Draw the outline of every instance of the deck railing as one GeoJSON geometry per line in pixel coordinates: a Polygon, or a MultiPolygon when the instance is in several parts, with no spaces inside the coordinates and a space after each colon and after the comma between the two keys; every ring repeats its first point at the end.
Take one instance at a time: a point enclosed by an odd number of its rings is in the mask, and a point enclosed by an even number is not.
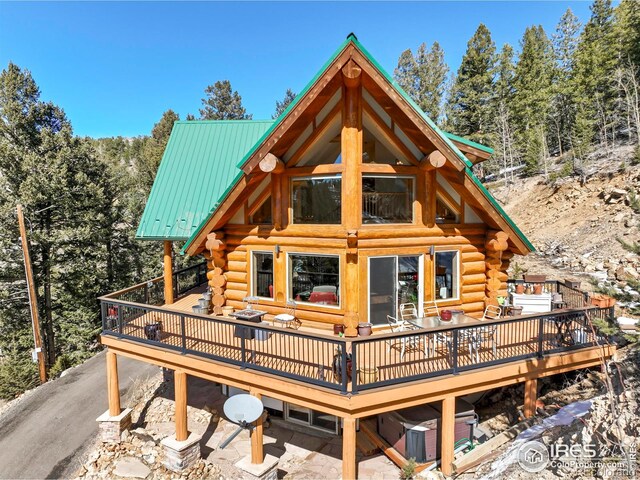
{"type": "MultiPolygon", "coordinates": [[[[157,277],[148,281],[114,292],[103,297],[113,299],[147,305],[159,306],[165,304],[164,291],[164,277],[157,277]]],[[[205,283],[207,270],[206,261],[198,264],[178,270],[173,273],[173,288],[175,300],[190,290],[205,283]]]]}
{"type": "Polygon", "coordinates": [[[541,358],[546,355],[603,344],[604,340],[593,327],[591,318],[610,318],[614,312],[608,308],[585,308],[487,321],[478,326],[444,326],[434,329],[381,334],[350,339],[246,322],[228,318],[181,312],[122,300],[123,294],[101,298],[103,334],[198,356],[327,388],[343,393],[356,393],[363,390],[461,372],[531,358],[541,358]]]}

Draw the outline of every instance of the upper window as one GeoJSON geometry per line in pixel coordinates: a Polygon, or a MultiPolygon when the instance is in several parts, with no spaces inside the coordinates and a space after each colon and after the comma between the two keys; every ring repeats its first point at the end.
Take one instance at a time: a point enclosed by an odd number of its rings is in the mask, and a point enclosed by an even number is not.
{"type": "Polygon", "coordinates": [[[362,163],[369,163],[395,165],[409,165],[411,164],[400,146],[403,143],[398,138],[392,139],[393,133],[383,132],[378,124],[365,112],[363,115],[363,150],[362,163]]]}
{"type": "Polygon", "coordinates": [[[409,176],[376,176],[364,175],[362,181],[362,224],[409,223],[413,223],[414,178],[409,176]]]}
{"type": "Polygon", "coordinates": [[[454,207],[448,202],[443,199],[441,195],[437,194],[436,197],[436,223],[440,224],[455,223],[459,223],[460,216],[458,209],[454,207]]]}
{"type": "Polygon", "coordinates": [[[437,251],[435,254],[435,283],[435,298],[438,300],[455,299],[459,298],[459,255],[458,251],[437,251]]]}
{"type": "Polygon", "coordinates": [[[274,298],[274,294],[273,253],[269,252],[253,252],[252,261],[252,285],[253,295],[255,296],[267,298],[274,298]]]}
{"type": "Polygon", "coordinates": [[[255,224],[272,224],[272,215],[271,196],[269,195],[265,200],[254,212],[251,216],[250,223],[255,224]]]}
{"type": "Polygon", "coordinates": [[[340,285],[340,260],[338,255],[323,255],[289,254],[289,290],[290,296],[293,300],[317,304],[334,305],[339,305],[340,285]]]}
{"type": "Polygon", "coordinates": [[[293,214],[292,220],[294,224],[341,224],[341,176],[332,176],[330,177],[320,177],[292,178],[291,203],[293,214]]]}

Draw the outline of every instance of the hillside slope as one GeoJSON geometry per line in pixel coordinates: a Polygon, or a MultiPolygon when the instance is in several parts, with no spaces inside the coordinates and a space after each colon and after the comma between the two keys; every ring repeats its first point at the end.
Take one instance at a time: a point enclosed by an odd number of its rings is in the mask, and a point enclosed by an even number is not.
{"type": "MultiPolygon", "coordinates": [[[[619,147],[611,151],[600,153],[581,177],[567,177],[549,183],[541,176],[515,180],[515,185],[502,185],[498,182],[487,186],[536,248],[537,252],[526,257],[514,257],[511,266],[512,274],[521,269],[534,273],[544,273],[554,278],[578,277],[583,280],[594,278],[616,282],[620,287],[624,287],[627,280],[640,278],[640,257],[625,250],[617,239],[630,243],[640,241],[640,215],[633,210],[631,204],[636,190],[640,195],[640,165],[631,166],[629,160],[632,153],[631,147],[619,147]]],[[[588,287],[587,282],[583,282],[583,287],[588,287]]]]}

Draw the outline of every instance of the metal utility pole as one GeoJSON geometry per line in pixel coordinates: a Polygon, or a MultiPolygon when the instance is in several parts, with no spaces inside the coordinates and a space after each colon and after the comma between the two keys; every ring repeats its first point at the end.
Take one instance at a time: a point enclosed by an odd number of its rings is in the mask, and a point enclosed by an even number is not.
{"type": "Polygon", "coordinates": [[[34,339],[35,349],[39,366],[39,373],[41,383],[47,382],[45,363],[40,332],[36,293],[35,288],[31,263],[22,208],[21,204],[17,204],[17,213],[24,259],[24,264],[28,290],[29,301],[34,339]]]}

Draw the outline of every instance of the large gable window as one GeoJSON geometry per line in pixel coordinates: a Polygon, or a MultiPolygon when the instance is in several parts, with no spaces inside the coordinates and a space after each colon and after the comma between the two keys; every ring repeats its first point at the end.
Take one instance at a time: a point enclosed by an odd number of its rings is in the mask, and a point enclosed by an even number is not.
{"type": "Polygon", "coordinates": [[[413,223],[414,181],[413,176],[384,176],[364,175],[362,181],[362,224],[384,224],[413,223]]]}
{"type": "Polygon", "coordinates": [[[291,204],[293,212],[292,220],[294,224],[341,224],[341,176],[291,178],[291,204]]]}
{"type": "Polygon", "coordinates": [[[250,219],[250,223],[260,225],[268,225],[272,224],[272,207],[271,196],[269,195],[263,202],[252,214],[250,219]]]}
{"type": "Polygon", "coordinates": [[[453,202],[445,200],[443,196],[439,194],[436,194],[436,224],[454,224],[459,223],[460,219],[459,208],[453,206],[453,202]]]}

